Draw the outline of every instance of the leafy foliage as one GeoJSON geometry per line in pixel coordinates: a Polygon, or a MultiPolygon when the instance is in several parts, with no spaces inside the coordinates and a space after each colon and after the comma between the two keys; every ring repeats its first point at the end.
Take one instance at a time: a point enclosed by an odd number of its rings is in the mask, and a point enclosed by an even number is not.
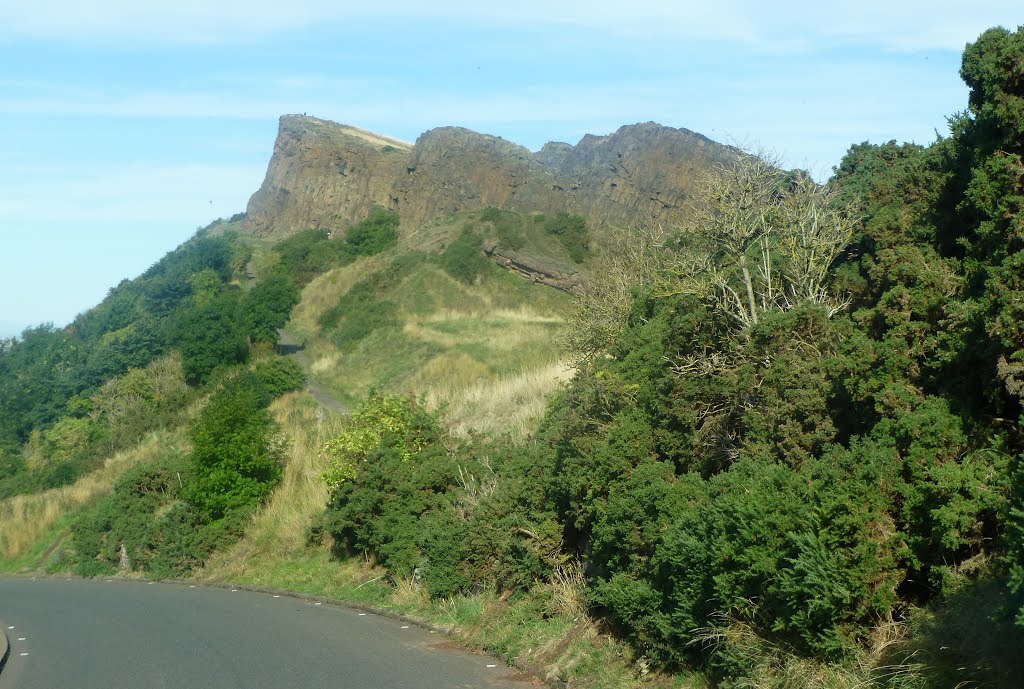
{"type": "Polygon", "coordinates": [[[397,232],[400,220],[397,213],[376,206],[366,219],[348,229],[345,235],[344,242],[347,250],[354,256],[370,256],[381,252],[393,245],[397,240],[397,232]]]}
{"type": "Polygon", "coordinates": [[[279,357],[262,361],[250,371],[238,372],[226,380],[188,430],[193,450],[188,456],[170,455],[152,463],[133,468],[118,481],[112,492],[84,514],[72,527],[77,572],[85,577],[106,574],[123,567],[161,577],[182,575],[203,564],[212,552],[233,542],[241,535],[251,511],[264,500],[280,479],[285,450],[266,407],[274,397],[304,384],[301,370],[296,370],[294,362],[279,357]]]}
{"type": "MultiPolygon", "coordinates": [[[[398,577],[420,567],[431,595],[447,595],[481,586],[518,590],[575,559],[585,569],[590,605],[643,654],[670,668],[699,663],[721,678],[752,678],[764,664],[747,651],[755,647],[835,659],[851,658],[868,640],[877,621],[898,618],[910,607],[956,595],[1006,562],[1017,613],[1024,598],[1021,401],[1024,396],[1024,344],[1019,333],[1024,237],[1020,230],[1021,179],[1020,38],[994,29],[965,51],[963,74],[972,91],[969,114],[951,120],[952,136],[929,146],[856,144],[826,187],[756,159],[745,159],[710,180],[694,225],[639,249],[635,261],[616,273],[624,284],[602,292],[617,299],[612,326],[587,330],[577,377],[553,401],[535,439],[521,447],[455,441],[435,431],[418,431],[415,451],[408,452],[409,426],[392,435],[355,425],[332,482],[332,498],[323,524],[343,551],[373,555],[398,577]],[[663,263],[646,258],[651,245],[667,256],[663,263]],[[741,631],[754,645],[727,641],[741,631]]],[[[580,223],[556,216],[548,221],[555,236],[584,237],[580,223]]],[[[495,210],[480,217],[496,225],[503,217],[495,210]]]]}
{"type": "Polygon", "coordinates": [[[231,380],[215,394],[190,430],[192,449],[190,457],[192,478],[186,496],[189,502],[216,521],[235,511],[253,506],[265,499],[282,476],[283,448],[276,436],[276,426],[266,408],[272,397],[258,374],[244,374],[231,380]]]}
{"type": "Polygon", "coordinates": [[[480,238],[468,229],[461,233],[459,237],[449,245],[441,256],[441,264],[445,271],[454,278],[467,284],[474,284],[481,275],[490,268],[491,264],[482,252],[480,238]]]}
{"type": "Polygon", "coordinates": [[[544,227],[546,233],[557,237],[573,261],[579,263],[584,261],[589,254],[589,236],[585,217],[564,212],[560,212],[545,220],[544,227]]]}
{"type": "Polygon", "coordinates": [[[335,267],[345,265],[359,257],[377,254],[393,246],[397,240],[399,217],[397,213],[376,206],[366,219],[348,228],[341,240],[331,239],[331,233],[326,230],[309,229],[292,234],[278,242],[274,247],[280,270],[291,278],[298,287],[303,287],[315,277],[335,267]]]}

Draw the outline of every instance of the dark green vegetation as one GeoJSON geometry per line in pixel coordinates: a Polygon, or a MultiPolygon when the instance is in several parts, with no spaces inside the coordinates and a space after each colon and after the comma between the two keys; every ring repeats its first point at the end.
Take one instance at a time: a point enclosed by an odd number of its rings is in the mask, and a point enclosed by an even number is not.
{"type": "Polygon", "coordinates": [[[267,408],[273,397],[305,386],[305,375],[293,360],[276,357],[260,361],[250,370],[236,372],[221,384],[189,429],[192,451],[187,457],[173,456],[133,468],[118,481],[111,493],[79,518],[72,528],[77,573],[88,576],[112,573],[121,567],[161,577],[181,575],[202,564],[213,551],[238,539],[253,509],[265,499],[280,479],[285,450],[267,408]]]}
{"type": "MultiPolygon", "coordinates": [[[[330,501],[312,536],[331,539],[336,555],[365,557],[386,567],[395,581],[415,578],[435,600],[489,590],[508,598],[550,595],[580,600],[646,662],[668,669],[699,668],[715,686],[785,685],[786,668],[839,667],[855,678],[846,685],[899,687],[1016,686],[1024,672],[1018,650],[1024,641],[1024,436],[1021,431],[1024,354],[1024,32],[988,31],[964,53],[962,75],[970,89],[969,111],[951,118],[950,134],[931,145],[853,145],[827,186],[745,156],[705,180],[704,195],[686,225],[618,262],[605,275],[622,276],[612,308],[582,312],[578,375],[556,396],[530,440],[453,436],[419,401],[375,393],[354,411],[343,433],[323,444],[330,501]]],[[[584,219],[562,213],[549,218],[490,209],[437,226],[418,252],[396,244],[396,217],[380,210],[339,240],[315,231],[301,232],[274,246],[262,281],[247,291],[232,285],[249,257],[232,237],[199,236],[64,330],[34,329],[0,351],[0,490],[10,494],[65,483],[153,428],[184,423],[183,405],[209,398],[188,429],[193,451],[134,469],[74,527],[79,572],[110,572],[123,564],[159,575],[187,571],[236,536],[279,479],[281,450],[266,406],[275,395],[302,385],[301,371],[277,358],[260,358],[295,302],[295,287],[359,257],[375,256],[332,290],[307,319],[346,357],[399,351],[409,359],[432,359],[465,323],[405,322],[403,314],[429,315],[437,303],[473,315],[489,306],[466,285],[499,291],[516,305],[522,280],[502,272],[482,253],[485,244],[601,266],[584,219]],[[405,325],[415,325],[432,338],[411,338],[405,325]]],[[[457,362],[474,361],[474,343],[457,362]]]]}
{"type": "MultiPolygon", "coordinates": [[[[967,48],[961,73],[971,90],[969,111],[951,119],[951,134],[929,146],[860,144],[851,148],[827,189],[744,162],[712,182],[703,225],[668,239],[662,276],[656,284],[638,285],[628,321],[611,347],[583,362],[576,378],[553,402],[537,436],[524,446],[454,441],[413,403],[373,396],[354,417],[350,430],[329,445],[331,500],[323,525],[343,550],[374,556],[400,578],[419,568],[431,595],[441,597],[484,588],[517,594],[539,580],[555,582],[575,563],[584,569],[590,609],[649,658],[668,668],[701,666],[720,684],[765,677],[767,657],[820,658],[863,668],[868,657],[872,684],[896,686],[1014,686],[1023,671],[1019,657],[1024,596],[1024,481],[1021,406],[1024,384],[1024,34],[995,29],[967,48]],[[907,622],[918,636],[907,643],[888,644],[885,631],[907,622]],[[736,201],[754,198],[757,213],[736,201]],[[963,630],[962,618],[986,629],[963,630]],[[708,231],[721,238],[708,247],[708,231]]],[[[556,236],[580,237],[576,223],[555,219],[556,236]]]]}
{"type": "Polygon", "coordinates": [[[547,234],[557,237],[574,262],[580,263],[584,261],[589,253],[589,237],[585,218],[577,215],[561,212],[545,220],[544,229],[547,234]]]}
{"type": "Polygon", "coordinates": [[[0,355],[0,405],[6,412],[0,426],[3,439],[0,497],[72,484],[114,452],[134,446],[150,431],[181,426],[188,419],[188,406],[212,391],[212,398],[191,428],[193,451],[188,458],[169,456],[156,465],[139,467],[124,477],[112,494],[76,524],[74,543],[80,573],[98,573],[119,562],[123,544],[131,567],[163,574],[182,571],[198,562],[229,534],[239,534],[248,510],[266,496],[280,476],[279,453],[266,407],[274,395],[304,386],[304,375],[294,362],[264,356],[297,301],[297,290],[286,275],[272,275],[246,292],[231,282],[243,272],[248,255],[236,237],[200,233],[135,280],[123,282],[98,306],[61,331],[48,326],[28,330],[19,340],[6,343],[0,355]],[[249,359],[251,351],[264,357],[247,375],[235,371],[249,359]]]}
{"type": "Polygon", "coordinates": [[[246,361],[251,344],[268,339],[268,332],[282,324],[298,295],[293,286],[279,283],[245,293],[230,281],[243,272],[248,253],[235,238],[202,233],[162,259],[140,277],[117,285],[100,305],[83,314],[62,331],[48,325],[26,330],[20,338],[3,343],[0,355],[0,476],[0,496],[69,484],[115,450],[131,446],[148,430],[179,423],[183,405],[195,396],[195,386],[206,382],[218,369],[246,361]],[[172,350],[181,358],[159,364],[172,350]]]}
{"type": "Polygon", "coordinates": [[[397,213],[376,207],[367,219],[349,228],[341,241],[330,241],[329,232],[321,230],[304,230],[290,236],[275,245],[274,250],[279,260],[279,268],[301,287],[311,281],[314,277],[335,267],[347,264],[361,256],[370,256],[381,252],[396,243],[399,220],[397,213]]]}

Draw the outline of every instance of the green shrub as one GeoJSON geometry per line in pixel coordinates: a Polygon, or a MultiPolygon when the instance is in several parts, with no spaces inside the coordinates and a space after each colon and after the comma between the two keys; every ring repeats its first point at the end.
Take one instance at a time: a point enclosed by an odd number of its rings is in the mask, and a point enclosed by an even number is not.
{"type": "Polygon", "coordinates": [[[276,439],[277,427],[266,408],[272,396],[256,375],[242,375],[214,394],[188,433],[193,446],[190,458],[192,480],[186,495],[188,500],[215,521],[232,512],[254,506],[267,497],[282,475],[283,448],[276,439]]]}
{"type": "Polygon", "coordinates": [[[176,319],[173,338],[182,355],[182,363],[186,378],[191,383],[204,383],[216,369],[244,362],[248,355],[248,342],[239,318],[239,296],[237,292],[226,292],[201,305],[197,305],[180,313],[176,319]]]}
{"type": "Polygon", "coordinates": [[[306,384],[306,374],[301,365],[293,357],[275,356],[258,362],[254,368],[254,372],[266,389],[271,398],[275,398],[286,393],[303,389],[306,384]]]}
{"type": "Polygon", "coordinates": [[[544,220],[544,228],[546,233],[557,237],[572,259],[578,263],[584,261],[589,254],[589,236],[585,217],[564,212],[560,212],[555,215],[544,220]]]}
{"type": "Polygon", "coordinates": [[[292,309],[299,301],[299,293],[289,276],[275,272],[261,280],[241,300],[241,319],[248,337],[257,342],[276,343],[279,336],[278,331],[287,323],[292,309]]]}
{"type": "Polygon", "coordinates": [[[454,278],[466,284],[473,284],[491,265],[481,249],[481,241],[472,231],[466,230],[454,241],[448,246],[441,256],[441,264],[445,271],[454,278]]]}
{"type": "Polygon", "coordinates": [[[377,254],[394,245],[397,240],[397,232],[400,220],[397,213],[375,206],[368,217],[359,223],[348,228],[345,235],[344,242],[347,250],[354,256],[368,256],[377,254]]]}
{"type": "Polygon", "coordinates": [[[299,288],[303,287],[318,275],[345,263],[351,259],[344,242],[329,240],[328,231],[309,229],[297,232],[276,243],[273,250],[278,256],[280,268],[289,276],[299,288]]]}

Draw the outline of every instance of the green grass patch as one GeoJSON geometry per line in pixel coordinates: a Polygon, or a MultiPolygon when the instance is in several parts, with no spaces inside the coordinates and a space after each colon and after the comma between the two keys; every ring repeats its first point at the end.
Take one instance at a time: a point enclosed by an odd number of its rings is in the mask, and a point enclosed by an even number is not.
{"type": "Polygon", "coordinates": [[[63,554],[63,542],[69,534],[69,529],[77,515],[72,512],[55,521],[49,528],[26,552],[19,556],[11,558],[0,558],[0,572],[9,574],[44,571],[51,573],[65,569],[69,564],[63,554]]]}

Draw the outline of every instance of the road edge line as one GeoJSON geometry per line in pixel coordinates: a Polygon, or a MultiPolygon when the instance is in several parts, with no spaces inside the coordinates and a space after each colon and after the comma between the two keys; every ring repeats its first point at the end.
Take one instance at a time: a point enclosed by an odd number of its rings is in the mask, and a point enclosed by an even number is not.
{"type": "MultiPolygon", "coordinates": [[[[455,634],[456,625],[441,626],[398,612],[355,601],[336,598],[321,594],[313,594],[261,586],[202,580],[169,578],[157,581],[177,585],[193,585],[214,589],[236,589],[256,593],[281,595],[300,600],[319,602],[337,607],[360,611],[395,620],[405,622],[451,639],[470,652],[475,651],[455,634]]],[[[506,653],[498,652],[485,648],[480,651],[484,655],[503,661],[508,667],[532,675],[543,684],[554,689],[568,689],[569,683],[554,677],[547,677],[542,668],[520,661],[506,653]]]]}

